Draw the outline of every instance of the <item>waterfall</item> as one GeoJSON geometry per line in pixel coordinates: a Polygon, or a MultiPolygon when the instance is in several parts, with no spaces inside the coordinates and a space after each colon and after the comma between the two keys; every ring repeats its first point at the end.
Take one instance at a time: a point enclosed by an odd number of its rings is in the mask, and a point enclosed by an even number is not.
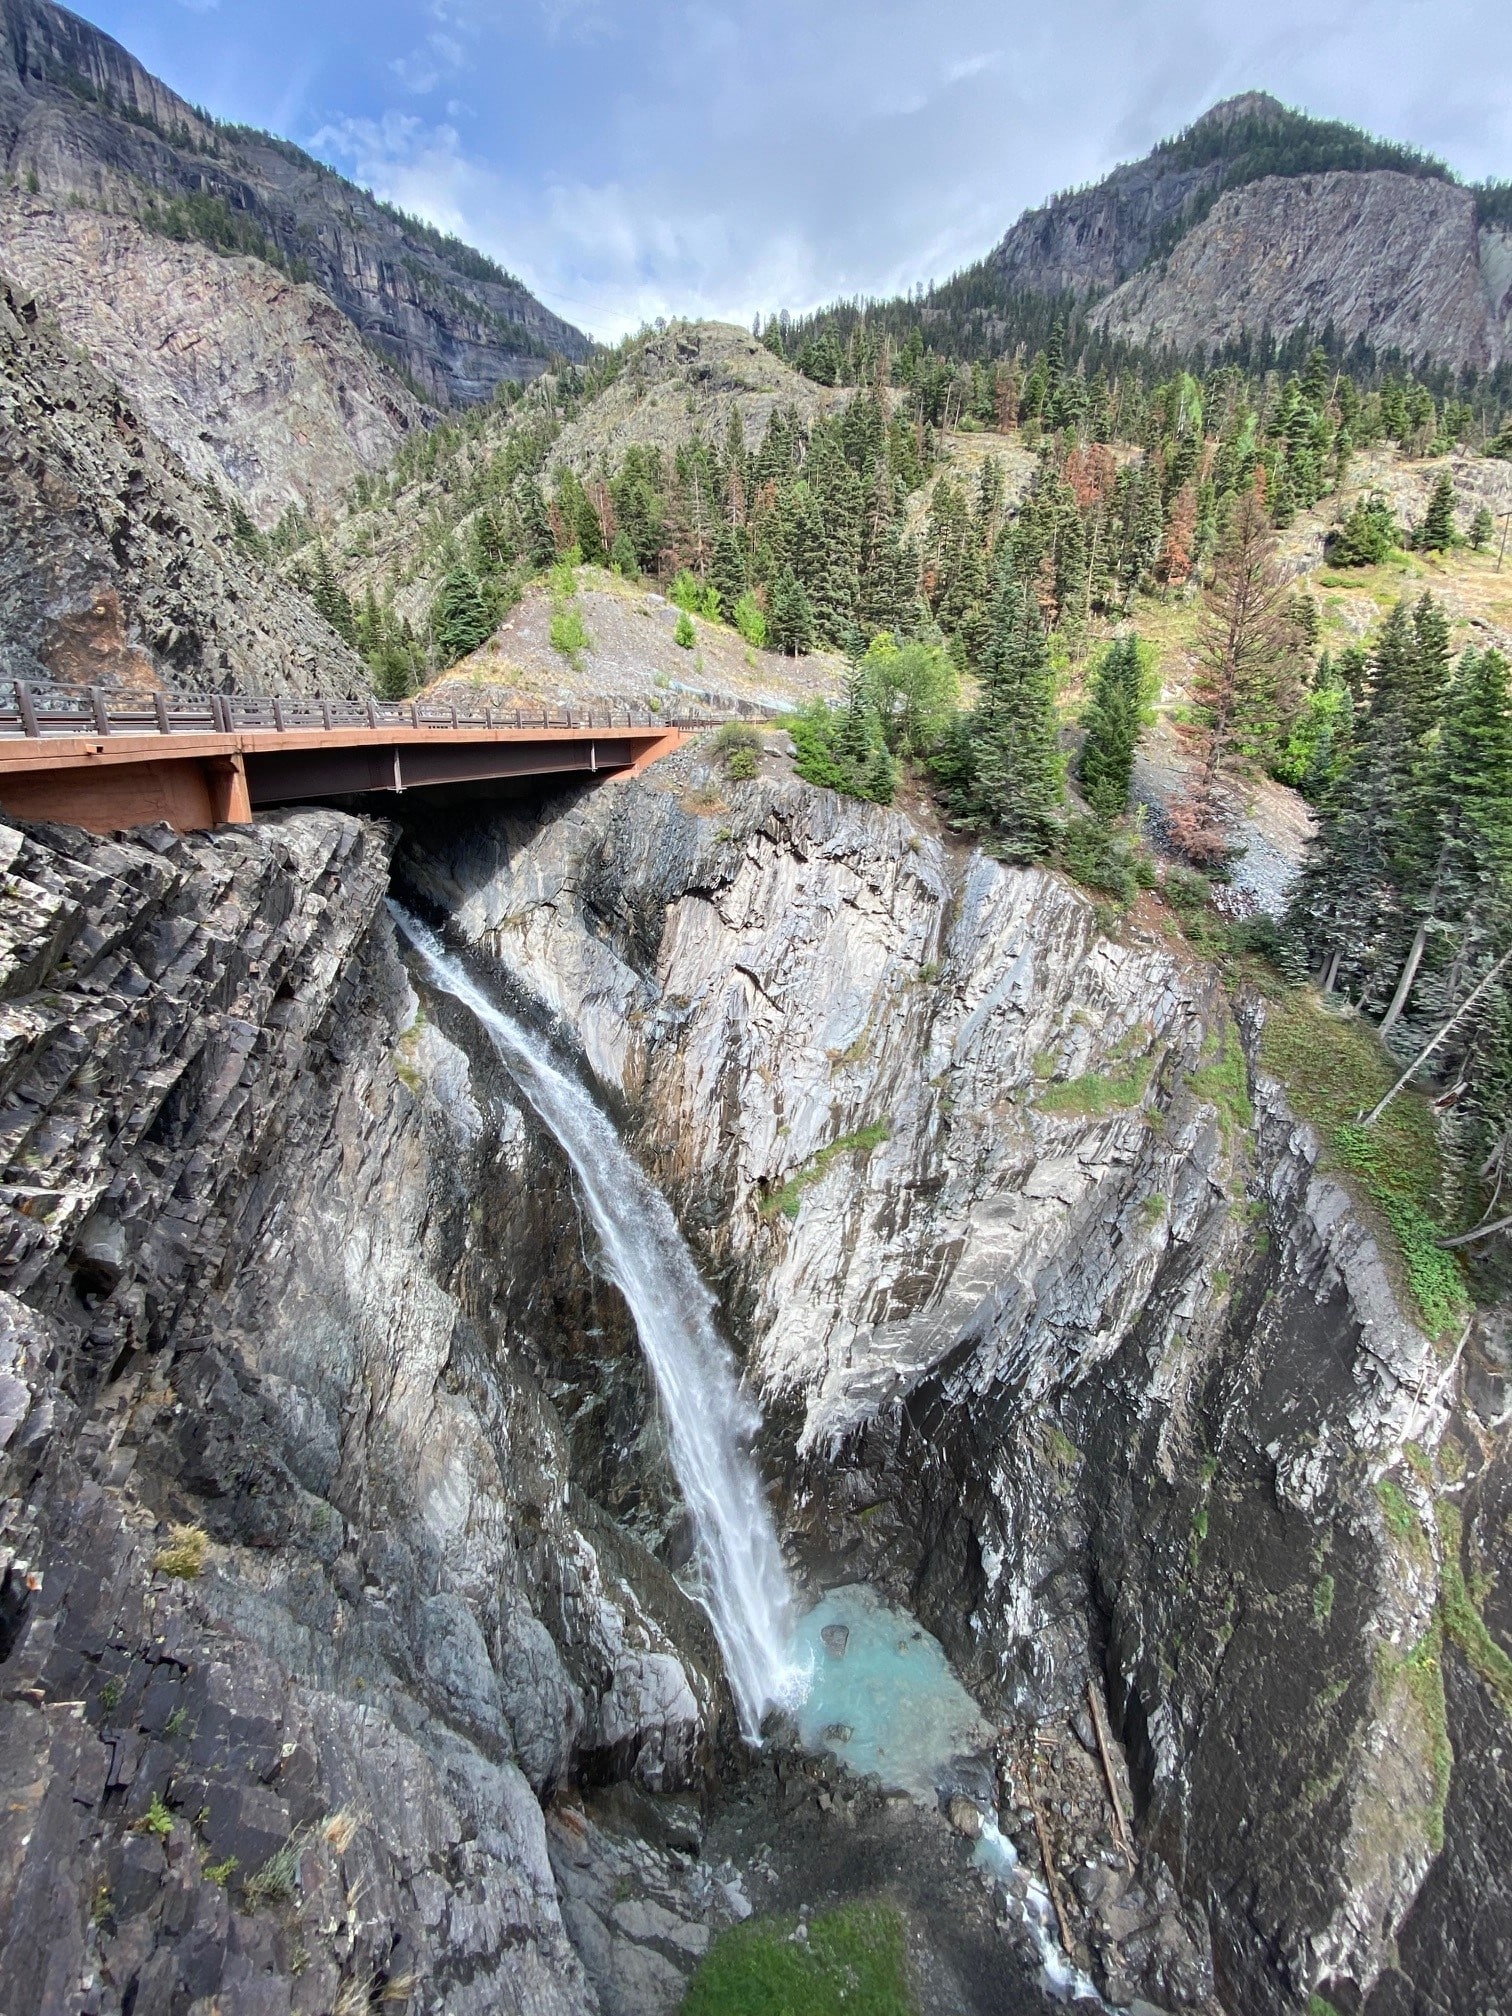
{"type": "Polygon", "coordinates": [[[667,1202],[623,1146],[611,1123],[583,1086],[556,1065],[545,1043],[498,1007],[425,926],[392,901],[389,908],[437,987],[462,1003],[485,1028],[518,1087],[566,1155],[602,1248],[604,1268],[629,1305],[667,1423],[674,1471],[694,1524],[704,1603],[719,1641],[746,1740],[756,1742],[765,1709],[803,1690],[791,1658],[790,1592],[773,1523],[748,1446],[761,1417],[739,1385],[734,1361],[714,1322],[714,1298],[700,1275],[667,1202]]]}

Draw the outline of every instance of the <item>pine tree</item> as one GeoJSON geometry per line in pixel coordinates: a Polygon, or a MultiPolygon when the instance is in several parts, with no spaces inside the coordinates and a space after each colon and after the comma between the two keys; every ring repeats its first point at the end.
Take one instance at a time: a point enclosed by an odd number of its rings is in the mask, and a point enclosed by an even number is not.
{"type": "Polygon", "coordinates": [[[1469,535],[1469,543],[1473,550],[1480,551],[1486,548],[1494,533],[1494,521],[1490,508],[1483,504],[1476,510],[1473,517],[1469,535]]]}
{"type": "Polygon", "coordinates": [[[789,655],[798,655],[812,650],[815,640],[813,609],[806,590],[790,566],[785,566],[772,584],[767,622],[770,646],[789,655]]]}
{"type": "Polygon", "coordinates": [[[722,525],[716,533],[710,569],[710,582],[718,594],[720,607],[730,621],[734,619],[732,613],[748,585],[746,558],[741,536],[731,525],[722,525]]]}
{"type": "Polygon", "coordinates": [[[317,546],[310,588],[310,598],[319,614],[344,641],[355,647],[359,643],[357,620],[349,597],[337,578],[326,546],[322,539],[317,546]]]}
{"type": "Polygon", "coordinates": [[[1425,988],[1431,1006],[1448,1005],[1459,994],[1482,946],[1497,947],[1501,933],[1512,921],[1512,713],[1506,661],[1494,650],[1465,652],[1446,698],[1437,746],[1432,756],[1421,825],[1427,839],[1408,864],[1412,874],[1402,904],[1414,923],[1413,935],[1382,1028],[1385,1034],[1406,1010],[1431,934],[1448,943],[1447,984],[1425,988]]]}
{"type": "Polygon", "coordinates": [[[1456,539],[1455,528],[1456,491],[1449,470],[1443,470],[1435,482],[1419,537],[1419,544],[1424,550],[1443,551],[1454,545],[1456,539]]]}
{"type": "Polygon", "coordinates": [[[1329,538],[1327,550],[1330,563],[1343,567],[1360,567],[1380,564],[1386,560],[1398,542],[1398,529],[1390,507],[1383,496],[1376,494],[1357,501],[1341,528],[1329,538]]]}
{"type": "Polygon", "coordinates": [[[1288,586],[1277,565],[1276,546],[1258,490],[1250,487],[1232,506],[1199,628],[1196,676],[1191,689],[1201,716],[1194,738],[1194,760],[1188,794],[1171,812],[1172,835],[1193,860],[1201,863],[1219,860],[1228,847],[1226,797],[1229,781],[1244,758],[1260,753],[1273,736],[1287,697],[1287,681],[1295,681],[1296,633],[1288,606],[1288,586]]]}
{"type": "Polygon", "coordinates": [[[1135,753],[1143,718],[1143,680],[1137,635],[1130,633],[1110,644],[1095,670],[1085,722],[1085,735],[1078,762],[1078,776],[1084,797],[1095,813],[1104,820],[1115,819],[1127,811],[1135,753]]]}
{"type": "Polygon", "coordinates": [[[970,775],[951,806],[961,823],[981,833],[989,850],[1009,860],[1023,861],[1042,858],[1051,851],[1059,830],[1057,815],[1064,798],[1064,773],[1047,638],[1034,595],[1006,560],[999,570],[991,609],[989,641],[983,655],[979,700],[970,723],[970,775]]]}
{"type": "Polygon", "coordinates": [[[432,610],[432,629],[438,654],[444,666],[450,666],[468,655],[492,633],[493,625],[492,614],[476,578],[468,568],[459,564],[449,570],[438,589],[432,610]]]}
{"type": "Polygon", "coordinates": [[[1426,837],[1432,737],[1441,709],[1445,648],[1441,619],[1426,598],[1415,613],[1404,600],[1388,615],[1373,652],[1370,699],[1343,775],[1320,807],[1320,821],[1291,902],[1290,921],[1328,990],[1343,978],[1365,1002],[1381,989],[1384,971],[1395,979],[1392,945],[1407,950],[1400,926],[1403,875],[1416,876],[1426,837]]]}
{"type": "Polygon", "coordinates": [[[549,511],[539,483],[534,478],[522,476],[515,480],[511,492],[519,522],[521,557],[533,568],[549,567],[556,558],[556,549],[549,511]]]}

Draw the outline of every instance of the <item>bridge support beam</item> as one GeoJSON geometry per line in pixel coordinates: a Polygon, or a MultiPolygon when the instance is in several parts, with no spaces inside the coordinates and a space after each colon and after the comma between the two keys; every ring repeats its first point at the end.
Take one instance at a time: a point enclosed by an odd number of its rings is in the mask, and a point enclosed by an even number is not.
{"type": "Polygon", "coordinates": [[[182,832],[251,822],[257,809],[313,800],[560,779],[563,784],[637,771],[681,745],[683,731],[658,727],[515,730],[382,725],[379,734],[360,726],[323,731],[250,730],[176,734],[111,732],[105,738],[29,734],[0,738],[0,814],[72,824],[100,834],[163,822],[182,832]]]}

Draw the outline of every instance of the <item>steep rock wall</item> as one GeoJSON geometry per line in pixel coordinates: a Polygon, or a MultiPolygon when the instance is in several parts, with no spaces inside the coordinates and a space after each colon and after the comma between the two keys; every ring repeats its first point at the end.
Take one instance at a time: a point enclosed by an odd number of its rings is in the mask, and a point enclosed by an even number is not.
{"type": "Polygon", "coordinates": [[[1182,354],[1222,349],[1247,331],[1332,328],[1340,341],[1366,340],[1377,348],[1485,370],[1503,361],[1512,345],[1503,233],[1478,226],[1474,193],[1442,180],[1378,171],[1267,179],[1228,192],[1163,260],[1126,281],[1092,312],[1095,326],[1131,341],[1170,346],[1182,354]]]}
{"type": "Polygon", "coordinates": [[[286,261],[299,260],[358,331],[443,405],[488,397],[501,378],[529,379],[543,370],[551,353],[582,360],[590,349],[588,338],[544,307],[519,280],[441,236],[407,223],[393,210],[287,141],[206,120],[110,37],[50,0],[0,0],[0,164],[8,181],[30,182],[60,206],[71,197],[108,212],[138,215],[145,197],[211,196],[263,233],[286,261]]]}
{"type": "MultiPolygon", "coordinates": [[[[1380,1253],[1273,1085],[1253,1070],[1256,1003],[1236,1022],[1212,971],[1150,932],[1099,933],[1090,905],[1056,877],[949,854],[907,821],[778,778],[730,787],[687,756],[534,828],[416,835],[411,871],[503,968],[542,996],[634,1119],[641,1145],[728,1290],[772,1417],[769,1452],[786,1473],[788,1515],[826,1574],[872,1573],[912,1600],[988,1697],[1036,1714],[1072,1705],[1090,1669],[1107,1688],[1129,1742],[1148,1832],[1210,1924],[1219,1988],[1231,2008],[1299,2008],[1319,1981],[1367,1986],[1380,1975],[1441,1838],[1445,1753],[1425,1669],[1440,1583],[1433,1549],[1404,1543],[1375,1484],[1410,1435],[1431,1444],[1445,1424],[1433,1347],[1399,1312],[1380,1253]]],[[[1146,1955],[1172,2001],[1199,1993],[1191,1954],[1146,1955]]],[[[1464,1904],[1436,1928],[1439,1941],[1467,1943],[1464,1904]]]]}
{"type": "Polygon", "coordinates": [[[313,811],[216,837],[152,832],[115,844],[59,828],[3,828],[4,1181],[0,1181],[0,1780],[0,2000],[9,2012],[227,2007],[326,2012],[336,2005],[551,2015],[597,2007],[560,1919],[539,1800],[571,1773],[676,1787],[700,1771],[719,1720],[707,1626],[665,1573],[574,1481],[567,1434],[541,1387],[564,1313],[600,1337],[626,1322],[618,1298],[591,1279],[562,1166],[498,1080],[416,1011],[381,902],[390,863],[385,829],[313,811]]]}
{"type": "Polygon", "coordinates": [[[357,474],[383,466],[422,419],[425,408],[360,340],[352,325],[317,288],[295,283],[258,259],[224,257],[198,244],[179,244],[149,233],[133,220],[82,209],[60,210],[17,191],[0,201],[0,268],[36,296],[61,329],[124,394],[156,437],[174,450],[196,481],[211,481],[239,496],[255,524],[270,529],[292,504],[325,517],[357,474]]]}
{"type": "Polygon", "coordinates": [[[300,594],[239,546],[224,513],[152,434],[125,398],[66,343],[30,294],[0,277],[0,516],[7,534],[0,548],[0,677],[79,684],[170,685],[206,691],[352,693],[371,689],[367,668],[300,594]]]}

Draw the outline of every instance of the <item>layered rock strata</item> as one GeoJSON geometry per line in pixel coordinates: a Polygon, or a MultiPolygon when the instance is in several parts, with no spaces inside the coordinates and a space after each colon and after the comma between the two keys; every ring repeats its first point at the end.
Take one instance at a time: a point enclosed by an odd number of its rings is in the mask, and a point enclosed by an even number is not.
{"type": "Polygon", "coordinates": [[[299,593],[266,569],[238,538],[223,498],[195,484],[175,456],[157,440],[129,401],[64,341],[31,294],[0,277],[0,516],[7,534],[0,548],[0,676],[74,685],[160,685],[211,691],[354,694],[371,688],[367,668],[299,593]]]}
{"type": "Polygon", "coordinates": [[[316,287],[296,283],[261,260],[222,256],[204,246],[154,236],[133,220],[79,208],[62,210],[17,191],[0,201],[0,267],[37,299],[63,332],[129,400],[135,412],[199,483],[210,482],[238,497],[256,525],[270,529],[292,505],[325,518],[357,475],[381,468],[428,415],[411,393],[361,341],[349,320],[316,287]]]}
{"type": "Polygon", "coordinates": [[[60,828],[4,829],[4,1146],[0,1409],[4,1517],[0,1649],[0,2001],[9,2012],[360,2007],[563,2013],[597,2006],[562,1925],[539,1800],[568,1777],[696,1784],[719,1720],[708,1630],[664,1570],[572,1482],[567,1435],[536,1374],[561,1330],[602,1339],[625,1327],[621,1305],[589,1277],[563,1171],[534,1127],[416,1007],[381,906],[390,860],[384,828],[314,811],[213,838],[153,831],[113,844],[60,828]]]}
{"type": "MultiPolygon", "coordinates": [[[[1108,938],[1085,900],[1057,878],[951,853],[905,820],[769,777],[731,787],[691,762],[585,803],[544,827],[420,841],[427,885],[503,968],[541,992],[634,1118],[643,1150],[724,1284],[770,1407],[772,1459],[789,1464],[787,1512],[829,1575],[873,1574],[910,1601],[1000,1711],[1065,1713],[1095,1674],[1130,1741],[1145,1828],[1210,1926],[1217,1993],[1230,2008],[1299,2008],[1320,1982],[1358,1998],[1399,1964],[1393,1942],[1440,1851],[1471,1866],[1484,1856],[1485,1813],[1457,1843],[1456,1788],[1507,1779],[1486,1731],[1470,1735],[1450,1783],[1439,1672],[1461,1659],[1442,1635],[1438,1528],[1400,1453],[1436,1442],[1448,1411],[1433,1346],[1400,1312],[1380,1249],[1254,1057],[1261,1002],[1235,1016],[1212,969],[1137,926],[1108,938]]],[[[1142,1953],[1146,1981],[1171,2001],[1202,1994],[1202,1954],[1142,1953]]],[[[1478,1902],[1445,1901],[1420,1955],[1475,1949],[1478,1902]]],[[[1419,1959],[1408,1994],[1428,1994],[1435,1960],[1419,1959]]]]}

